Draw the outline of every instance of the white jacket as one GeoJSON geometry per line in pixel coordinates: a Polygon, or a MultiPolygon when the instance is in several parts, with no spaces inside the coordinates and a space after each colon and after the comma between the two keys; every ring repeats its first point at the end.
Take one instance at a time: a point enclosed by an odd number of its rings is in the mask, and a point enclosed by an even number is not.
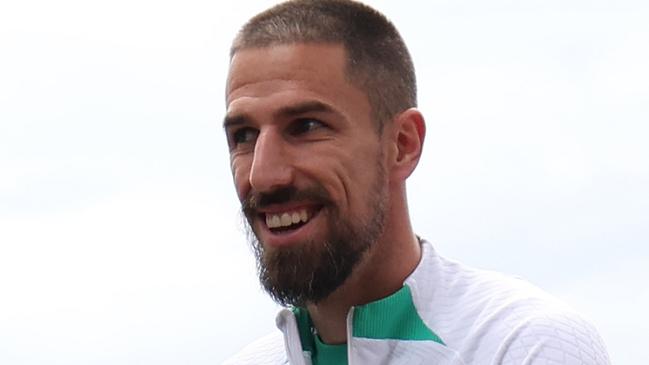
{"type": "MultiPolygon", "coordinates": [[[[347,317],[348,359],[350,365],[378,365],[382,364],[489,365],[511,364],[522,365],[564,364],[599,365],[610,364],[603,342],[593,327],[565,305],[524,281],[492,272],[473,269],[439,256],[428,242],[422,241],[422,260],[415,270],[404,282],[404,287],[392,295],[375,302],[351,308],[347,317]]],[[[253,343],[224,364],[274,365],[278,364],[311,365],[311,349],[302,345],[295,315],[291,310],[285,309],[277,315],[277,325],[281,332],[267,336],[253,343]]]]}

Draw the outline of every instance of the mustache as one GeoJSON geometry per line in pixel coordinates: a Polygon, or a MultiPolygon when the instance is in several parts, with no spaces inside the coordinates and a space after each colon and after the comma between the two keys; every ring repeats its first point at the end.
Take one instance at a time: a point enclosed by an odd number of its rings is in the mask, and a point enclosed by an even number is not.
{"type": "Polygon", "coordinates": [[[330,204],[331,200],[330,196],[326,190],[320,186],[315,186],[300,190],[293,186],[288,186],[279,188],[269,192],[258,192],[251,190],[242,203],[242,210],[247,217],[251,217],[257,210],[262,209],[274,204],[281,204],[293,201],[307,201],[324,205],[330,204]]]}

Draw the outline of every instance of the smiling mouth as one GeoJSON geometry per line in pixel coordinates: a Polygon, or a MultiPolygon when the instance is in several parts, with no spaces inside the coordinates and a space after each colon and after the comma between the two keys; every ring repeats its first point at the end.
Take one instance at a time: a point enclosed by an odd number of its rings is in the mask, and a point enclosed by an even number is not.
{"type": "Polygon", "coordinates": [[[320,211],[321,207],[315,208],[302,208],[283,211],[270,213],[269,212],[260,214],[260,218],[265,222],[266,226],[272,233],[279,234],[288,233],[297,230],[312,220],[315,215],[320,211]]]}

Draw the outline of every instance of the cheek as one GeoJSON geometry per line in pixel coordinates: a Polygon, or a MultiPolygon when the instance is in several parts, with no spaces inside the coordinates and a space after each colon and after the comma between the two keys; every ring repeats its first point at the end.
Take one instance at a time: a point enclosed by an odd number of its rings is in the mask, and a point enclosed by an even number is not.
{"type": "Polygon", "coordinates": [[[375,186],[385,184],[385,181],[377,181],[377,179],[385,179],[384,174],[378,172],[382,169],[383,160],[380,158],[381,154],[380,146],[371,145],[366,148],[355,151],[356,158],[348,164],[347,169],[350,173],[349,189],[351,190],[350,198],[353,199],[355,204],[365,206],[371,200],[377,198],[372,195],[376,193],[375,186]]]}
{"type": "Polygon", "coordinates": [[[326,175],[332,191],[335,194],[334,199],[338,200],[343,205],[342,209],[346,210],[349,215],[356,219],[365,214],[362,208],[372,199],[373,187],[376,178],[377,162],[377,151],[372,148],[367,147],[361,148],[346,149],[345,153],[332,154],[335,158],[336,162],[329,165],[330,168],[326,170],[326,175]]]}
{"type": "Polygon", "coordinates": [[[249,185],[249,179],[250,165],[245,158],[240,158],[232,157],[231,160],[231,169],[234,183],[236,191],[240,201],[243,201],[247,195],[250,188],[249,185]]]}

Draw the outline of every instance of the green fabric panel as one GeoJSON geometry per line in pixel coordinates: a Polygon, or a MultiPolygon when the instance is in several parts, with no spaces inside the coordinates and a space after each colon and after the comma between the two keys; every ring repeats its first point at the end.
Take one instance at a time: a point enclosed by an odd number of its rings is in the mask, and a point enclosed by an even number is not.
{"type": "Polygon", "coordinates": [[[337,345],[329,345],[322,342],[319,338],[319,336],[314,336],[315,338],[316,355],[313,359],[313,365],[348,365],[347,349],[347,344],[337,345]]]}
{"type": "Polygon", "coordinates": [[[305,308],[295,307],[292,310],[296,317],[300,339],[303,351],[308,351],[313,354],[315,349],[314,338],[312,331],[312,322],[309,315],[307,310],[305,308]]]}
{"type": "Polygon", "coordinates": [[[400,290],[389,296],[380,300],[356,307],[354,311],[353,324],[353,336],[356,337],[376,339],[384,339],[434,341],[441,344],[445,343],[431,330],[426,325],[418,314],[413,302],[411,292],[409,286],[403,286],[400,290]]]}
{"type": "Polygon", "coordinates": [[[303,351],[307,351],[311,353],[311,357],[313,365],[347,365],[347,344],[337,345],[328,345],[322,342],[319,337],[313,334],[313,324],[307,309],[298,307],[294,307],[292,310],[296,317],[297,324],[303,351]]]}

